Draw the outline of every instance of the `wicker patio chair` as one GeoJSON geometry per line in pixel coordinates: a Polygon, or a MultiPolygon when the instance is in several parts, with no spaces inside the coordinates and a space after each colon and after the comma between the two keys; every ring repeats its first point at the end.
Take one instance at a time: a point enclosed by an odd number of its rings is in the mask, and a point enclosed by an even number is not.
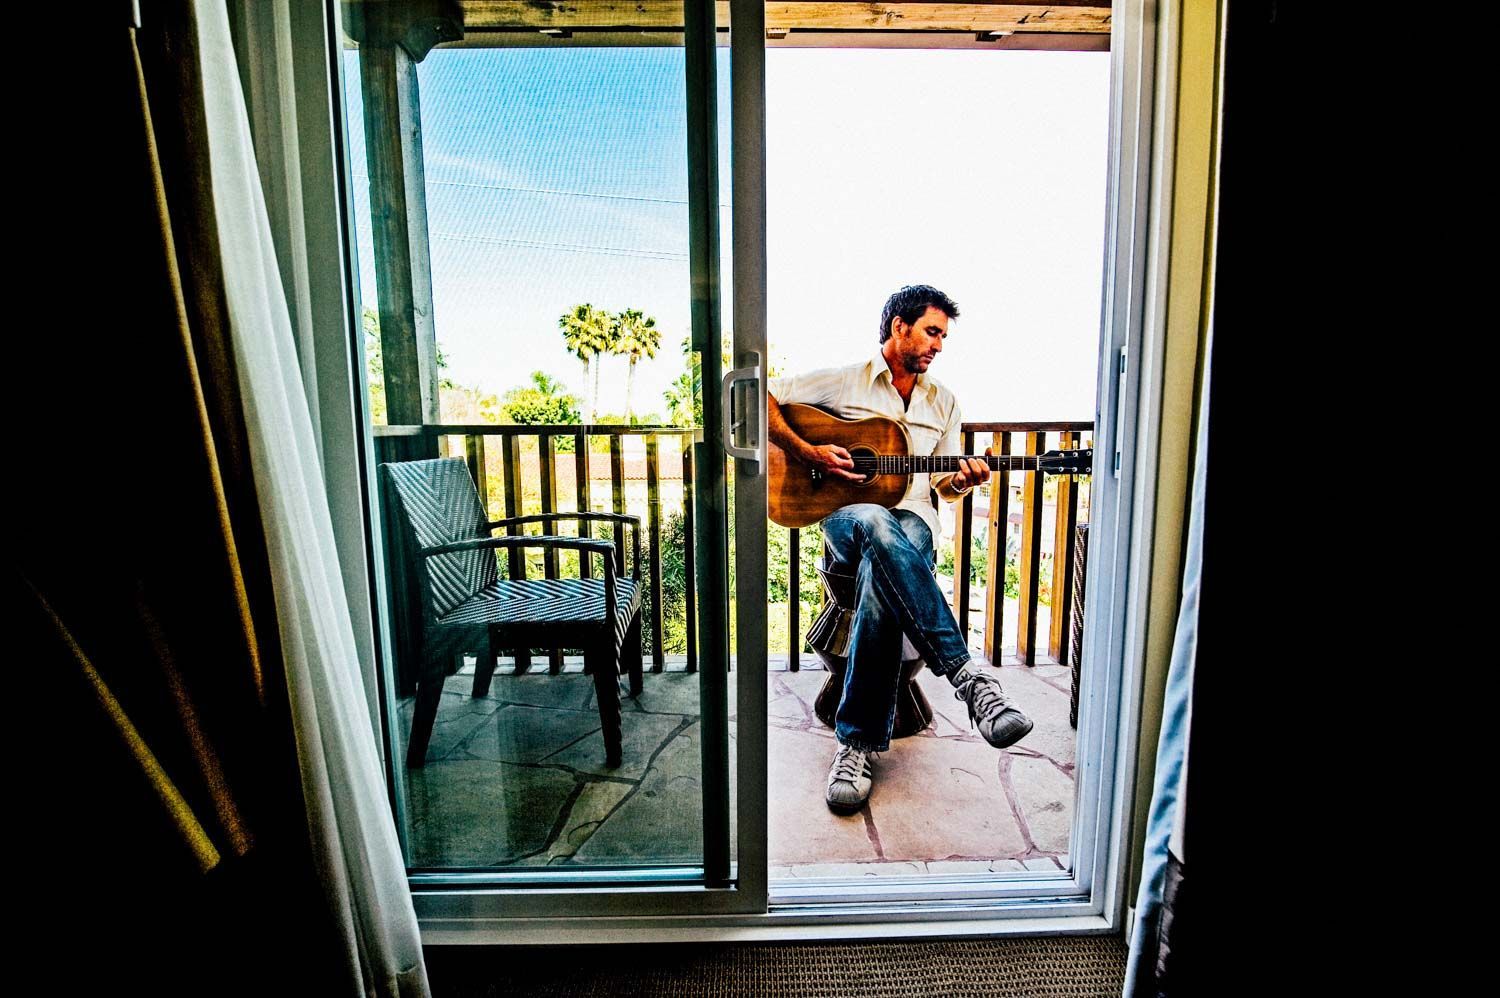
{"type": "Polygon", "coordinates": [[[401,511],[395,556],[403,565],[405,583],[421,596],[421,627],[415,712],[408,746],[407,766],[423,766],[446,676],[456,671],[464,652],[478,657],[472,696],[486,696],[501,648],[581,647],[595,686],[608,766],[621,764],[621,719],[618,676],[627,671],[632,696],[642,688],[640,550],[640,518],[610,513],[554,513],[489,521],[464,460],[452,458],[381,464],[379,469],[385,501],[401,511]],[[583,560],[599,554],[603,563],[603,578],[501,580],[497,568],[497,550],[525,548],[577,550],[583,560]],[[490,536],[490,531],[554,520],[607,521],[632,528],[632,574],[626,578],[615,545],[609,540],[558,536],[490,536]]]}

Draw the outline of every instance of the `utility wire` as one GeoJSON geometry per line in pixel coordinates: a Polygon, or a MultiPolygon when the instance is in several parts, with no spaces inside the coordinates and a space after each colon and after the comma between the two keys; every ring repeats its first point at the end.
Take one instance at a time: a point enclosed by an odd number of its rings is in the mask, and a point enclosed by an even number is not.
{"type": "Polygon", "coordinates": [[[687,261],[688,253],[643,248],[625,247],[593,246],[585,244],[566,244],[514,238],[478,236],[460,233],[434,232],[431,237],[448,241],[500,245],[578,253],[585,253],[646,259],[687,261]]]}

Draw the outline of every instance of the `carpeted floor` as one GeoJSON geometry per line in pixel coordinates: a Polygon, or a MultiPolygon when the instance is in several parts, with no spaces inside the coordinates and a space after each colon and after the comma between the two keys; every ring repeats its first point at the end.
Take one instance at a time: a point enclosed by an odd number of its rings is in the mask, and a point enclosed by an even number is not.
{"type": "Polygon", "coordinates": [[[935,998],[951,996],[1119,996],[1123,982],[1127,948],[1122,936],[1071,936],[1065,937],[863,943],[799,943],[569,947],[430,947],[425,951],[434,998],[473,998],[506,995],[565,996],[810,996],[870,996],[874,998],[935,998]]]}

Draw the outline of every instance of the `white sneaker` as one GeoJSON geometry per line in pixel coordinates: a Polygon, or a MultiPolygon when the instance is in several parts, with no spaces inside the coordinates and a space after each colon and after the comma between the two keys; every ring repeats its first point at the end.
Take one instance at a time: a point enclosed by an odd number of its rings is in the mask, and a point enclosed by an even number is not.
{"type": "Polygon", "coordinates": [[[838,813],[854,813],[864,806],[870,795],[873,783],[869,752],[841,744],[830,768],[825,799],[830,809],[838,813]]]}

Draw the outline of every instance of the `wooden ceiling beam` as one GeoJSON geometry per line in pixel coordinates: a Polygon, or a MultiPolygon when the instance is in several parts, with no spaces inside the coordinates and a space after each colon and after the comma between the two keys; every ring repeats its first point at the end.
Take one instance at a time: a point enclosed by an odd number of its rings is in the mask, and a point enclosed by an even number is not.
{"type": "MultiPolygon", "coordinates": [[[[766,27],[787,30],[848,31],[927,31],[1080,34],[1109,34],[1112,11],[1108,0],[1072,0],[1055,4],[906,2],[767,2],[766,27]]],[[[682,0],[462,0],[465,31],[570,30],[664,30],[682,28],[682,0]]],[[[716,0],[718,25],[729,24],[729,2],[716,0]]]]}

